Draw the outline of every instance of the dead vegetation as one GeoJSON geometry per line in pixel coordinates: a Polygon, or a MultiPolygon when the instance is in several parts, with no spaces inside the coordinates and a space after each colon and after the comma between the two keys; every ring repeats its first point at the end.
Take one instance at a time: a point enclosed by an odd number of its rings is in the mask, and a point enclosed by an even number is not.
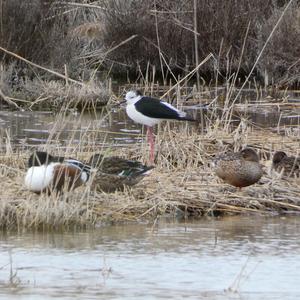
{"type": "MultiPolygon", "coordinates": [[[[239,191],[219,181],[213,172],[210,162],[215,155],[230,150],[236,151],[246,146],[254,147],[259,153],[263,162],[270,159],[274,151],[280,150],[296,155],[299,151],[299,127],[284,128],[279,126],[275,131],[264,130],[247,119],[247,111],[257,109],[261,96],[256,103],[249,103],[240,95],[247,85],[256,84],[257,75],[262,78],[266,87],[270,82],[291,84],[299,81],[298,43],[297,26],[299,9],[295,3],[289,7],[286,15],[284,8],[292,1],[252,1],[248,0],[224,2],[221,8],[219,1],[125,1],[109,0],[98,3],[65,2],[40,0],[32,1],[11,0],[2,3],[0,38],[2,61],[6,64],[1,66],[0,95],[13,108],[22,106],[31,109],[50,103],[59,113],[50,133],[47,143],[38,147],[53,153],[87,160],[92,152],[100,152],[96,139],[99,129],[95,129],[90,126],[80,132],[80,139],[74,137],[76,131],[71,131],[67,144],[61,147],[59,134],[66,121],[65,110],[81,104],[84,108],[106,102],[110,94],[105,85],[99,83],[99,70],[105,70],[105,75],[134,72],[147,94],[155,94],[153,87],[161,76],[167,86],[169,77],[174,81],[164,93],[173,104],[184,106],[191,100],[197,105],[201,102],[209,103],[208,113],[200,114],[198,126],[171,124],[160,127],[157,132],[156,167],[152,174],[131,190],[109,194],[93,192],[88,185],[60,197],[34,194],[24,190],[23,181],[30,149],[18,152],[12,145],[9,131],[0,137],[0,148],[5,149],[0,157],[1,200],[0,205],[0,225],[7,228],[53,228],[61,226],[93,226],[102,222],[152,220],[167,214],[178,218],[236,213],[253,213],[273,215],[280,213],[300,213],[300,197],[299,182],[295,179],[283,180],[266,172],[259,183],[239,191]],[[189,81],[195,77],[201,65],[201,75],[209,74],[214,80],[202,88],[198,83],[192,88],[189,81]],[[238,80],[241,74],[248,74],[245,82],[238,80]],[[217,86],[220,81],[225,83],[224,87],[217,86]],[[196,47],[199,55],[197,60],[195,53],[196,47]],[[11,10],[15,18],[9,18],[11,10]]],[[[148,154],[147,143],[139,143],[126,148],[109,150],[111,154],[147,161],[148,154]]],[[[275,107],[281,104],[267,102],[275,107]]]]}
{"type": "MultiPolygon", "coordinates": [[[[252,147],[259,152],[262,162],[266,164],[274,151],[279,149],[292,153],[299,151],[299,137],[278,134],[249,127],[242,131],[238,128],[227,132],[219,127],[210,129],[203,135],[199,134],[199,128],[181,126],[173,128],[165,127],[160,129],[157,136],[158,142],[157,149],[156,166],[152,173],[136,186],[123,192],[117,192],[110,194],[91,191],[89,185],[77,189],[60,197],[43,195],[36,195],[25,190],[23,184],[25,170],[29,153],[8,153],[0,157],[2,189],[0,211],[0,222],[2,227],[11,228],[19,227],[44,228],[53,228],[61,226],[93,226],[102,222],[136,221],[148,219],[155,219],[166,214],[178,218],[198,217],[204,215],[216,216],[222,214],[244,214],[255,213],[265,215],[272,215],[284,213],[300,213],[300,192],[298,179],[282,180],[276,175],[270,175],[267,170],[260,182],[240,191],[222,182],[215,176],[210,164],[215,155],[230,150],[237,150],[247,145],[252,147]]],[[[109,150],[113,154],[120,155],[125,157],[146,160],[148,156],[148,146],[145,142],[131,146],[125,149],[119,149],[109,150]]],[[[64,154],[86,160],[95,149],[78,153],[71,149],[60,149],[58,154],[64,154]]],[[[51,152],[58,152],[52,148],[51,152]]]]}
{"type": "MultiPolygon", "coordinates": [[[[211,53],[214,59],[200,69],[200,75],[208,82],[217,75],[220,83],[238,72],[241,78],[245,77],[254,65],[254,72],[250,78],[263,84],[279,84],[283,86],[291,86],[299,81],[299,1],[270,1],[248,0],[225,2],[220,5],[219,1],[148,1],[144,0],[130,1],[106,0],[89,3],[73,1],[12,0],[3,2],[1,6],[0,41],[1,47],[15,53],[35,63],[63,74],[66,67],[70,78],[87,81],[95,77],[105,78],[107,74],[125,78],[129,72],[135,78],[139,72],[145,73],[149,66],[155,68],[154,76],[158,79],[172,78],[173,74],[182,76],[194,68],[197,64],[211,53]],[[256,66],[255,62],[271,34],[271,38],[256,66]],[[281,16],[287,4],[289,6],[281,20],[281,16]],[[278,28],[272,33],[279,19],[278,28]]],[[[7,65],[17,61],[5,53],[1,52],[2,61],[7,65]]],[[[19,60],[15,66],[17,72],[21,72],[28,66],[19,60]]],[[[39,70],[39,76],[44,80],[49,80],[49,73],[39,70]]],[[[29,78],[35,77],[37,72],[35,68],[27,70],[29,78]]]]}
{"type": "Polygon", "coordinates": [[[78,104],[82,107],[103,105],[107,103],[109,96],[108,79],[104,76],[100,76],[97,68],[90,68],[86,55],[95,50],[99,51],[103,46],[99,38],[101,31],[100,16],[102,11],[98,9],[89,9],[66,2],[45,0],[25,1],[12,0],[1,3],[0,27],[1,61],[0,98],[13,107],[18,106],[33,109],[43,108],[56,110],[67,104],[72,107],[78,104]]]}
{"type": "Polygon", "coordinates": [[[225,2],[221,4],[217,1],[145,1],[145,0],[121,2],[106,0],[104,41],[105,45],[117,44],[131,36],[138,35],[133,41],[110,53],[107,57],[113,61],[112,65],[115,70],[129,70],[133,72],[137,69],[146,70],[149,64],[159,71],[163,73],[163,79],[175,73],[184,74],[197,65],[197,61],[203,60],[210,52],[215,58],[201,68],[200,73],[206,82],[218,74],[220,83],[238,71],[240,78],[249,73],[270,35],[271,39],[257,65],[251,78],[264,84],[291,84],[299,82],[299,62],[298,57],[299,45],[299,4],[296,0],[292,4],[288,1],[252,1],[248,0],[225,2]],[[291,4],[286,12],[280,21],[280,16],[288,4],[291,4]],[[272,31],[279,19],[280,23],[273,36],[272,31]],[[198,38],[195,46],[195,34],[198,38]]]}
{"type": "Polygon", "coordinates": [[[3,65],[0,65],[0,89],[6,101],[5,102],[11,107],[15,108],[16,105],[20,107],[32,110],[40,109],[58,111],[63,108],[92,108],[101,107],[107,104],[111,94],[109,81],[103,82],[92,80],[85,83],[69,81],[67,75],[65,81],[59,80],[44,80],[40,77],[30,79],[26,74],[26,69],[22,69],[25,74],[17,74],[13,63],[8,68],[3,65]]]}

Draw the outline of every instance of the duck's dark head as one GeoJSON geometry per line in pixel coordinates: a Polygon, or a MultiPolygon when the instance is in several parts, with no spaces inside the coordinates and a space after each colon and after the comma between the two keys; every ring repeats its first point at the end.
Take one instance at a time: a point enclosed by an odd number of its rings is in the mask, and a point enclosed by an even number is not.
{"type": "Polygon", "coordinates": [[[29,168],[35,166],[47,165],[48,164],[51,162],[55,161],[54,157],[46,152],[42,151],[35,151],[30,157],[28,162],[28,166],[29,168]]]}
{"type": "Polygon", "coordinates": [[[285,152],[281,151],[279,151],[275,152],[275,153],[272,160],[273,164],[277,164],[281,162],[286,156],[287,158],[287,154],[285,152]]]}
{"type": "Polygon", "coordinates": [[[244,159],[245,160],[255,162],[259,162],[259,157],[257,153],[253,149],[249,148],[246,148],[240,151],[240,152],[242,156],[244,159]]]}
{"type": "Polygon", "coordinates": [[[104,156],[101,154],[93,154],[90,159],[88,164],[93,167],[96,168],[100,166],[103,160],[104,156]]]}

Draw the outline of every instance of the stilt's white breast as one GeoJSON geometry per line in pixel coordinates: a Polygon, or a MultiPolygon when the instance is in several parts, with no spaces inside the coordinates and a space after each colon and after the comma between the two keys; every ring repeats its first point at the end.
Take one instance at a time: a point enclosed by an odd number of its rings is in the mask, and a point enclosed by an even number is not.
{"type": "Polygon", "coordinates": [[[42,191],[50,185],[53,178],[53,176],[54,166],[58,164],[59,163],[53,163],[48,165],[36,166],[29,168],[26,174],[25,179],[25,184],[26,188],[32,191],[36,192],[40,192],[42,191]]]}
{"type": "Polygon", "coordinates": [[[152,127],[153,126],[161,122],[163,120],[161,119],[155,118],[151,118],[144,115],[136,110],[135,105],[136,104],[128,104],[126,108],[126,112],[129,118],[131,118],[134,122],[148,126],[152,127]]]}

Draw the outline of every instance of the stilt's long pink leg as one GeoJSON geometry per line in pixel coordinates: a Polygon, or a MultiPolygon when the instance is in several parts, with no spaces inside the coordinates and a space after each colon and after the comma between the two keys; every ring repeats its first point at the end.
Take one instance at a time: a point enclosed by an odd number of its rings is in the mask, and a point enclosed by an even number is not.
{"type": "Polygon", "coordinates": [[[147,138],[150,145],[150,163],[154,163],[154,149],[155,151],[154,139],[152,127],[149,127],[148,125],[147,130],[147,138]]]}

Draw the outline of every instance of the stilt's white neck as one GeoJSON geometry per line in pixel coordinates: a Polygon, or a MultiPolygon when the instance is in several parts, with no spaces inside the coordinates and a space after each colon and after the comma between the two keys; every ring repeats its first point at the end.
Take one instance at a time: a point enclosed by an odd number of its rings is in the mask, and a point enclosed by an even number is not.
{"type": "Polygon", "coordinates": [[[141,95],[137,95],[136,92],[132,91],[131,91],[126,94],[125,99],[127,103],[127,105],[135,104],[138,101],[143,97],[141,95]]]}

